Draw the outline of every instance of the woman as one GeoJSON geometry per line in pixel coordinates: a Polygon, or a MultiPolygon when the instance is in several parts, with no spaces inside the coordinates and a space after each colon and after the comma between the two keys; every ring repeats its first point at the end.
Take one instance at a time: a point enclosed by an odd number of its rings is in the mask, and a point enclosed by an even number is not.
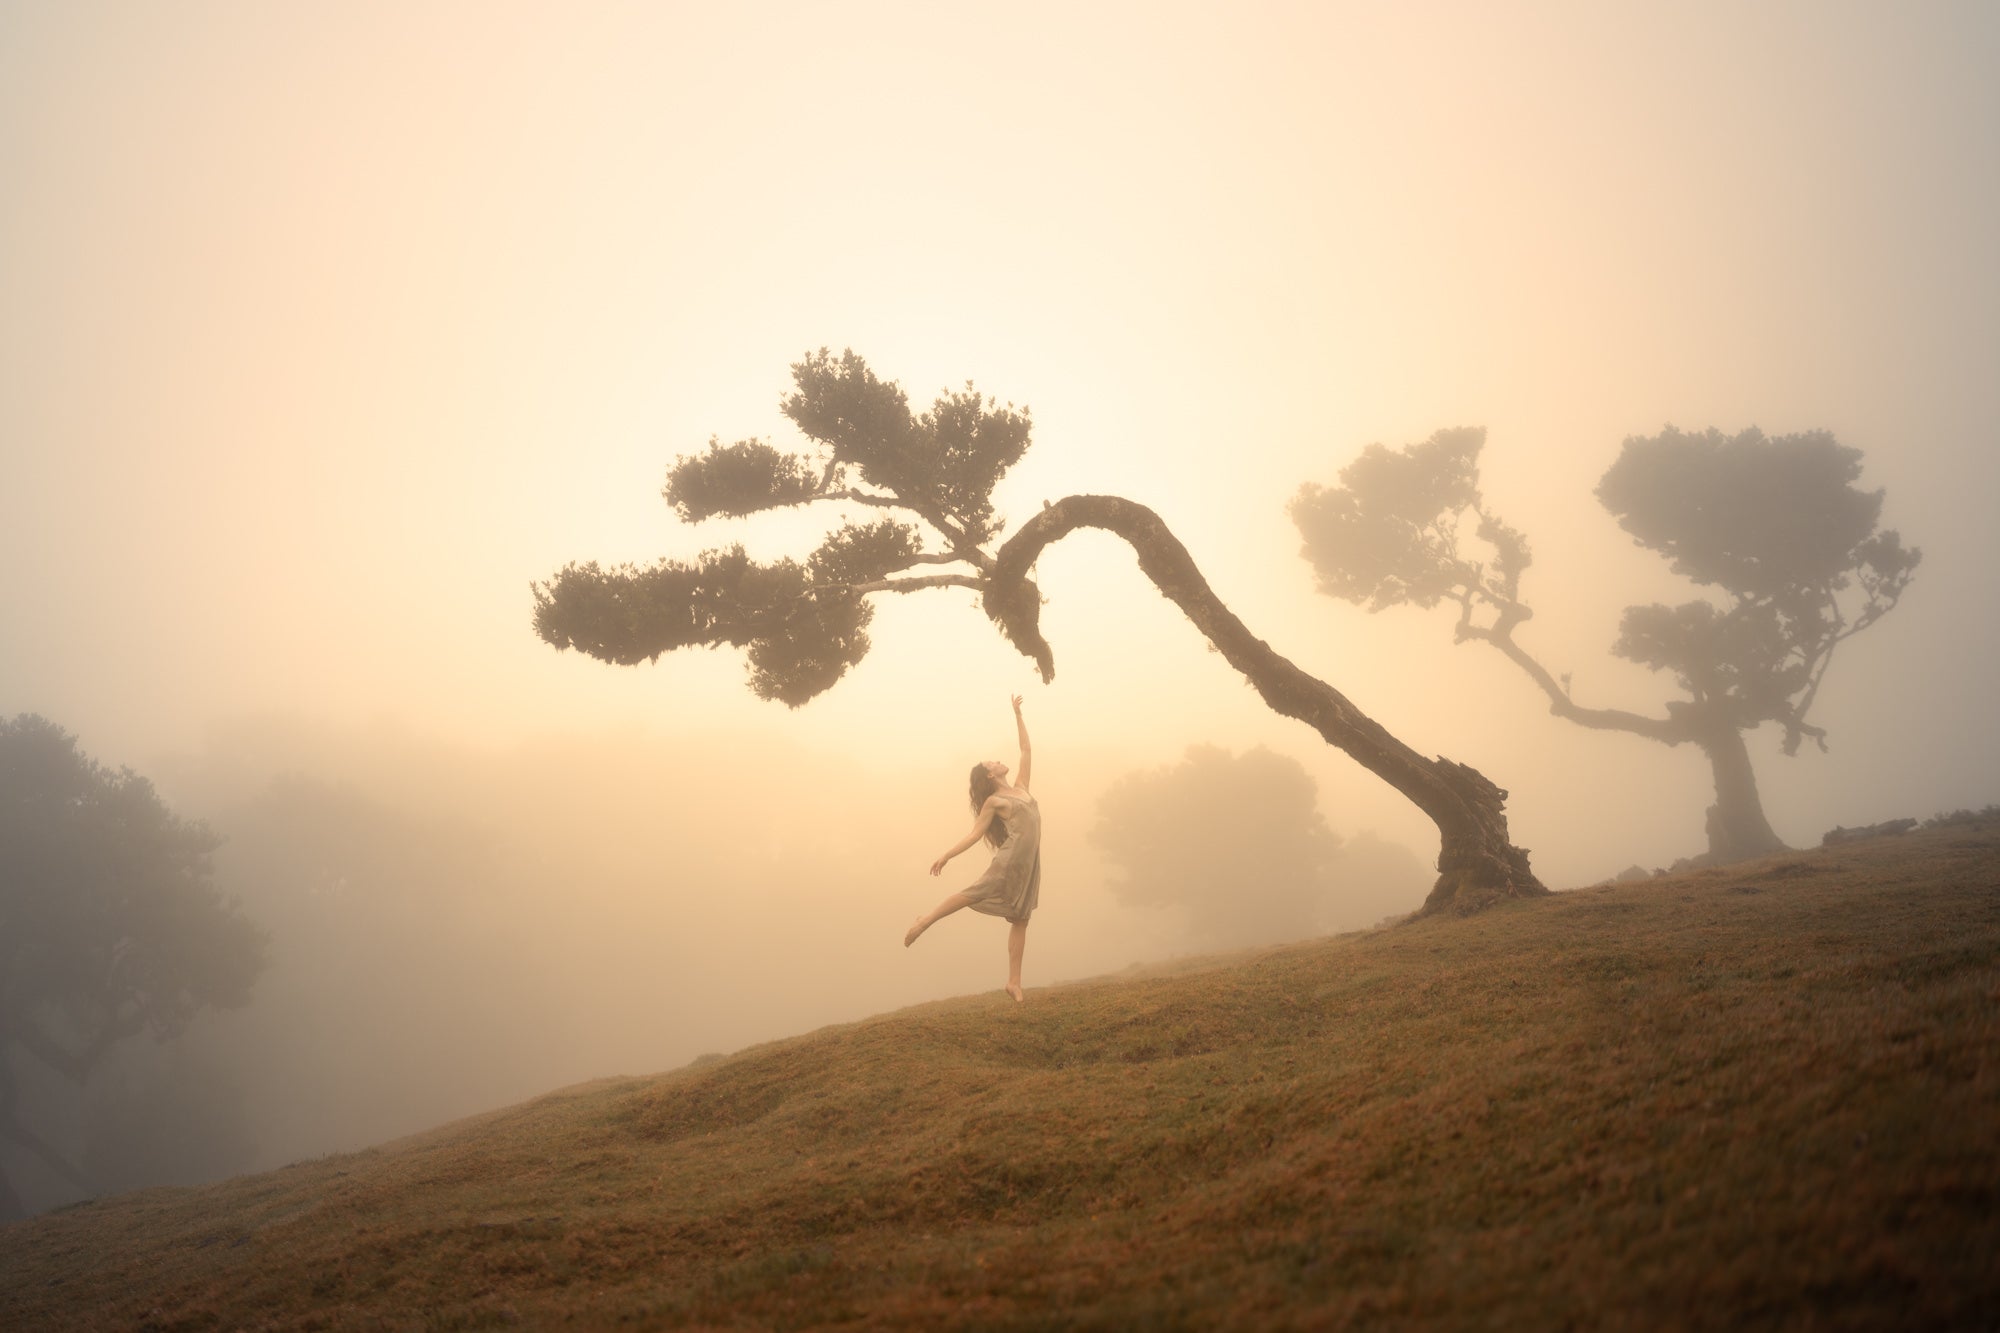
{"type": "Polygon", "coordinates": [[[929,872],[937,877],[949,861],[984,838],[998,849],[985,873],[971,886],[949,896],[912,924],[905,937],[906,948],[935,922],[963,908],[1005,918],[1010,924],[1008,945],[1009,979],[1005,990],[1017,1002],[1022,1001],[1021,970],[1028,921],[1039,900],[1041,815],[1029,789],[1032,756],[1028,734],[1021,714],[1022,697],[1012,697],[1020,749],[1017,783],[1007,784],[1008,766],[996,760],[974,765],[970,778],[970,803],[976,815],[975,824],[961,840],[934,861],[929,872]]]}

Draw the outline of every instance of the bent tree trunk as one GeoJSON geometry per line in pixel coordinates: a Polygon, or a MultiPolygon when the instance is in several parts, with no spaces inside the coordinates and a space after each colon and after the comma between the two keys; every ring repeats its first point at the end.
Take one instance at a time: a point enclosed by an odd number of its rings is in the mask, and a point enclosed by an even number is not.
{"type": "Polygon", "coordinates": [[[1707,810],[1706,828],[1709,844],[1708,859],[1715,864],[1728,864],[1790,850],[1771,827],[1763,810],[1743,733],[1724,719],[1703,728],[1697,739],[1711,763],[1717,802],[1707,810]]]}
{"type": "Polygon", "coordinates": [[[1077,495],[1049,505],[1000,546],[987,580],[984,608],[1016,647],[1036,661],[1044,681],[1054,678],[1052,650],[1039,631],[1039,591],[1026,575],[1041,550],[1081,526],[1111,531],[1134,547],[1142,571],[1249,681],[1273,710],[1302,721],[1412,801],[1435,823],[1440,833],[1439,878],[1421,911],[1471,913],[1500,900],[1549,893],[1531,871],[1527,853],[1510,842],[1503,808],[1507,793],[1473,769],[1443,758],[1427,759],[1399,741],[1328,684],[1303,671],[1252,634],[1212,591],[1182,544],[1150,508],[1115,496],[1077,495]]]}

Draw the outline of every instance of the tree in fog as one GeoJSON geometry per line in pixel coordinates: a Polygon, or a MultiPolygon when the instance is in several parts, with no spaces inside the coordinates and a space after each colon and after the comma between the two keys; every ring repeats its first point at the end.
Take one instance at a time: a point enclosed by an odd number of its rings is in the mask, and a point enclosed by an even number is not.
{"type": "Polygon", "coordinates": [[[1185,910],[1193,935],[1214,948],[1302,938],[1317,931],[1326,901],[1337,889],[1335,869],[1342,844],[1318,810],[1315,783],[1299,762],[1259,747],[1239,756],[1212,745],[1192,746],[1178,765],[1125,775],[1102,796],[1090,838],[1119,872],[1109,885],[1116,897],[1131,906],[1185,910]]]}
{"type": "Polygon", "coordinates": [[[0,1032],[8,1059],[0,1059],[0,1132],[85,1195],[97,1192],[83,1170],[21,1117],[15,1052],[81,1088],[120,1042],[144,1034],[163,1041],[176,1035],[203,1008],[245,1004],[264,962],[264,935],[211,882],[211,854],[221,840],[203,824],[177,818],[145,779],[127,769],[109,770],[79,752],[74,737],[41,717],[25,714],[0,723],[0,1032]]]}
{"type": "Polygon", "coordinates": [[[737,545],[643,567],[571,563],[535,589],[535,630],[548,644],[627,666],[679,648],[728,645],[746,650],[754,693],[796,707],[827,689],[867,653],[871,597],[938,588],[971,588],[1001,632],[1051,680],[1054,655],[1039,631],[1040,593],[1029,573],[1040,551],[1080,527],[1110,530],[1134,547],[1141,570],[1247,678],[1276,712],[1302,720],[1410,799],[1438,825],[1440,874],[1426,908],[1471,911],[1497,898],[1546,893],[1507,834],[1504,791],[1467,766],[1423,756],[1388,733],[1331,686],[1302,671],[1249,631],[1212,592],[1188,553],[1153,510],[1118,496],[1074,495],[1045,506],[1003,541],[990,493],[1029,446],[1029,413],[990,402],[971,387],[944,394],[923,414],[913,413],[900,386],[879,380],[852,351],[836,359],[823,349],[792,366],[794,386],[781,408],[809,442],[807,453],[786,453],[759,439],[719,443],[670,467],[663,496],[685,523],[823,502],[845,507],[837,525],[806,559],[756,563],[737,545]]]}
{"type": "Polygon", "coordinates": [[[1787,756],[1808,738],[1825,750],[1825,732],[1806,719],[1838,645],[1876,622],[1896,605],[1921,559],[1893,530],[1877,530],[1884,492],[1857,490],[1861,454],[1822,431],[1768,438],[1754,427],[1730,438],[1714,430],[1692,435],[1669,427],[1654,437],[1629,437],[1595,494],[1637,543],[1666,557],[1675,573],[1716,594],[1675,605],[1634,605],[1625,610],[1613,654],[1672,676],[1685,697],[1667,702],[1660,717],[1581,705],[1572,697],[1570,673],[1557,677],[1517,642],[1516,630],[1533,615],[1519,587],[1532,558],[1526,537],[1489,512],[1479,487],[1480,429],[1445,430],[1396,452],[1374,444],[1340,473],[1337,487],[1303,486],[1290,507],[1323,593],[1379,611],[1391,606],[1457,604],[1456,642],[1480,641],[1498,650],[1541,690],[1555,714],[1587,727],[1625,732],[1670,745],[1692,743],[1704,751],[1712,768],[1716,799],[1707,814],[1708,859],[1726,863],[1783,849],[1764,814],[1744,736],[1766,722],[1778,724],[1787,756]]]}

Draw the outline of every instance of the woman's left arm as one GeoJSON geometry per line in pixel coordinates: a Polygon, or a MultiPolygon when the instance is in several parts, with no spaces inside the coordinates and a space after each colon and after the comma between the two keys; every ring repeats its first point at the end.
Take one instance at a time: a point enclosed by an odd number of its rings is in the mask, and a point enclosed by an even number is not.
{"type": "Polygon", "coordinates": [[[996,816],[996,796],[989,796],[982,806],[969,833],[956,844],[935,860],[930,869],[931,876],[938,876],[949,861],[972,847],[984,836],[996,816]]]}
{"type": "Polygon", "coordinates": [[[1012,705],[1016,721],[1020,752],[1017,768],[1017,785],[1024,791],[1030,789],[1032,761],[1032,752],[1028,732],[1022,712],[1022,695],[1012,695],[1012,705]]]}

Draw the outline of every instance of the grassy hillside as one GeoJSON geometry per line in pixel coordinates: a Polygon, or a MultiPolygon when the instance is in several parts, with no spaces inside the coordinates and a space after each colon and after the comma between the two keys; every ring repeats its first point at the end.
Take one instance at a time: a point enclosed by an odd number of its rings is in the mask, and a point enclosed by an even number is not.
{"type": "Polygon", "coordinates": [[[1035,990],[1020,1008],[996,994],[925,1005],[654,1077],[601,1081],[375,1149],[191,1190],[151,1190],[80,1206],[0,1231],[0,1327],[464,1328],[635,1320],[642,1326],[1324,1327],[1333,1325],[1995,1327],[2000,1312],[2000,828],[1990,823],[1921,833],[1227,958],[1177,970],[1035,990]]]}

